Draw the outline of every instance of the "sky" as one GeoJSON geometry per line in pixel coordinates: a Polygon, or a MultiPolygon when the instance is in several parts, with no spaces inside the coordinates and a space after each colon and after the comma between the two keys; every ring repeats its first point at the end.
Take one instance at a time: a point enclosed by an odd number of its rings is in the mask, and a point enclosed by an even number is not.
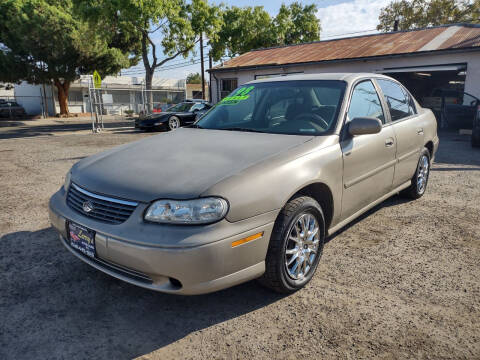
{"type": "MultiPolygon", "coordinates": [[[[355,36],[375,33],[380,9],[388,5],[392,0],[315,0],[299,1],[304,4],[316,4],[318,8],[317,16],[320,20],[322,30],[320,36],[322,40],[327,40],[342,37],[355,36]]],[[[189,65],[186,60],[177,58],[169,63],[172,67],[177,66],[181,66],[174,69],[166,70],[157,69],[155,72],[155,77],[167,78],[184,79],[190,73],[200,72],[200,66],[198,59],[196,64],[189,65]]],[[[295,0],[265,0],[261,1],[243,0],[224,0],[222,1],[214,0],[211,2],[218,3],[222,2],[228,5],[243,6],[252,6],[261,5],[274,17],[277,13],[282,3],[289,4],[295,0]]],[[[135,68],[122,71],[122,75],[142,76],[142,70],[143,66],[141,62],[135,68]]],[[[199,58],[198,50],[195,59],[199,58]]],[[[206,69],[208,66],[208,60],[205,64],[206,69]]],[[[158,54],[160,59],[164,54],[158,54]]]]}

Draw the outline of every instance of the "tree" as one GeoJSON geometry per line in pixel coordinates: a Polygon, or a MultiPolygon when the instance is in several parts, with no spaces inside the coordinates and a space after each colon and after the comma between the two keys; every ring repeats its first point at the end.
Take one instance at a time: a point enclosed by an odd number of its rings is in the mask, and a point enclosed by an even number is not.
{"type": "MultiPolygon", "coordinates": [[[[215,39],[221,24],[220,8],[216,6],[210,6],[206,0],[193,0],[188,3],[184,0],[89,0],[89,7],[94,9],[93,13],[98,14],[97,21],[108,21],[114,15],[123,22],[130,24],[138,35],[142,59],[145,70],[145,84],[147,90],[151,90],[153,77],[156,70],[168,62],[180,56],[186,58],[193,53],[196,45],[204,33],[208,38],[215,39]],[[159,59],[157,48],[160,47],[165,57],[159,59]]],[[[152,93],[149,92],[148,101],[150,108],[152,105],[152,93]]]]}
{"type": "Polygon", "coordinates": [[[58,99],[61,115],[68,115],[68,94],[71,82],[78,78],[82,74],[91,74],[95,68],[103,75],[117,73],[120,69],[131,66],[138,60],[135,53],[135,46],[131,46],[118,40],[121,30],[113,27],[99,26],[95,27],[90,24],[82,17],[76,4],[73,0],[5,0],[0,3],[0,81],[18,82],[22,80],[37,84],[54,83],[58,91],[58,99]]]}
{"type": "Polygon", "coordinates": [[[294,44],[318,40],[320,39],[320,22],[316,15],[317,9],[316,5],[309,5],[303,6],[298,2],[294,2],[288,6],[283,4],[280,9],[278,14],[273,18],[260,6],[242,8],[233,6],[225,8],[223,12],[223,26],[216,39],[210,41],[212,48],[211,55],[215,60],[219,60],[225,55],[231,57],[259,48],[294,44]]]}
{"type": "Polygon", "coordinates": [[[480,23],[480,0],[416,0],[412,1],[404,0],[391,2],[387,7],[381,9],[379,17],[379,24],[376,29],[383,31],[393,31],[396,19],[398,22],[398,30],[408,30],[416,28],[422,28],[431,26],[465,22],[470,23],[480,23]]]}
{"type": "Polygon", "coordinates": [[[316,16],[317,8],[315,4],[302,6],[300,2],[294,2],[288,6],[284,4],[281,5],[279,12],[273,20],[272,26],[273,34],[276,34],[273,38],[274,43],[278,45],[286,45],[309,42],[320,40],[320,33],[321,29],[319,20],[316,16]]]}
{"type": "Polygon", "coordinates": [[[225,54],[230,57],[246,52],[256,48],[269,46],[272,44],[271,21],[270,15],[263,8],[263,6],[247,7],[240,8],[240,7],[233,6],[223,10],[223,25],[218,34],[217,39],[209,41],[212,47],[211,54],[214,60],[220,60],[225,54]]]}
{"type": "Polygon", "coordinates": [[[186,81],[187,84],[201,84],[201,75],[198,73],[192,73],[187,76],[186,81]]]}

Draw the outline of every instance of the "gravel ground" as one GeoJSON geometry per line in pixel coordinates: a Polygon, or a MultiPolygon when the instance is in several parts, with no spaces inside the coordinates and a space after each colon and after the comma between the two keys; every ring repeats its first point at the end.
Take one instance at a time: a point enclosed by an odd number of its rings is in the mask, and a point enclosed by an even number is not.
{"type": "Polygon", "coordinates": [[[171,296],[149,291],[121,282],[93,269],[68,253],[48,223],[47,200],[61,185],[68,168],[81,158],[108,148],[147,136],[125,128],[121,122],[106,124],[111,130],[99,135],[88,134],[89,123],[79,120],[4,123],[0,128],[0,193],[3,208],[0,214],[0,359],[50,358],[55,359],[113,358],[167,359],[172,358],[210,359],[395,358],[467,359],[480,358],[480,151],[471,149],[467,136],[443,135],[426,194],[422,199],[411,202],[394,197],[377,207],[335,236],[326,244],[322,261],[313,280],[306,288],[290,296],[282,296],[271,293],[252,282],[209,295],[190,297],[171,296]]]}

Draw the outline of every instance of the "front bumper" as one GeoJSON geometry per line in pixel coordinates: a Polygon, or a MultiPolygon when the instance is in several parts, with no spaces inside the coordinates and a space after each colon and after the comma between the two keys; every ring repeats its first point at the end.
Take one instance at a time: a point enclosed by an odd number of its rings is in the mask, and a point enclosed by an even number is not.
{"type": "Polygon", "coordinates": [[[71,209],[65,202],[65,191],[62,189],[52,196],[49,206],[51,224],[59,232],[62,242],[68,250],[88,264],[110,275],[135,285],[162,292],[190,295],[212,292],[238,284],[261,276],[265,270],[265,258],[274,221],[278,212],[274,211],[230,224],[226,219],[214,224],[201,226],[177,226],[144,223],[141,217],[147,204],[140,205],[124,223],[116,225],[103,223],[85,217],[71,209]],[[89,258],[70,247],[67,240],[67,221],[72,221],[96,231],[95,239],[97,258],[89,258]],[[232,242],[249,236],[263,231],[263,237],[232,248],[232,242]]]}
{"type": "Polygon", "coordinates": [[[141,130],[163,130],[167,128],[167,126],[165,122],[162,122],[157,124],[151,123],[146,123],[148,124],[142,123],[136,124],[136,126],[135,127],[140,129],[141,130]]]}

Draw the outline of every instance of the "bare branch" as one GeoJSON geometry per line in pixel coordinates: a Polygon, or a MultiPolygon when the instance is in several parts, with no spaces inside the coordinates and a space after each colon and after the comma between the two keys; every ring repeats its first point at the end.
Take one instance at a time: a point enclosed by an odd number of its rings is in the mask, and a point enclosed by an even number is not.
{"type": "Polygon", "coordinates": [[[186,49],[181,50],[176,53],[173,55],[166,58],[162,60],[157,64],[156,63],[155,68],[162,66],[164,64],[169,61],[174,59],[180,55],[182,55],[186,54],[194,48],[195,44],[196,44],[201,40],[199,39],[194,42],[194,45],[191,46],[186,49]]]}
{"type": "Polygon", "coordinates": [[[145,30],[144,35],[150,44],[152,48],[152,52],[153,60],[151,67],[154,68],[155,68],[159,65],[157,65],[156,46],[154,42],[153,42],[148,34],[145,30]]]}

